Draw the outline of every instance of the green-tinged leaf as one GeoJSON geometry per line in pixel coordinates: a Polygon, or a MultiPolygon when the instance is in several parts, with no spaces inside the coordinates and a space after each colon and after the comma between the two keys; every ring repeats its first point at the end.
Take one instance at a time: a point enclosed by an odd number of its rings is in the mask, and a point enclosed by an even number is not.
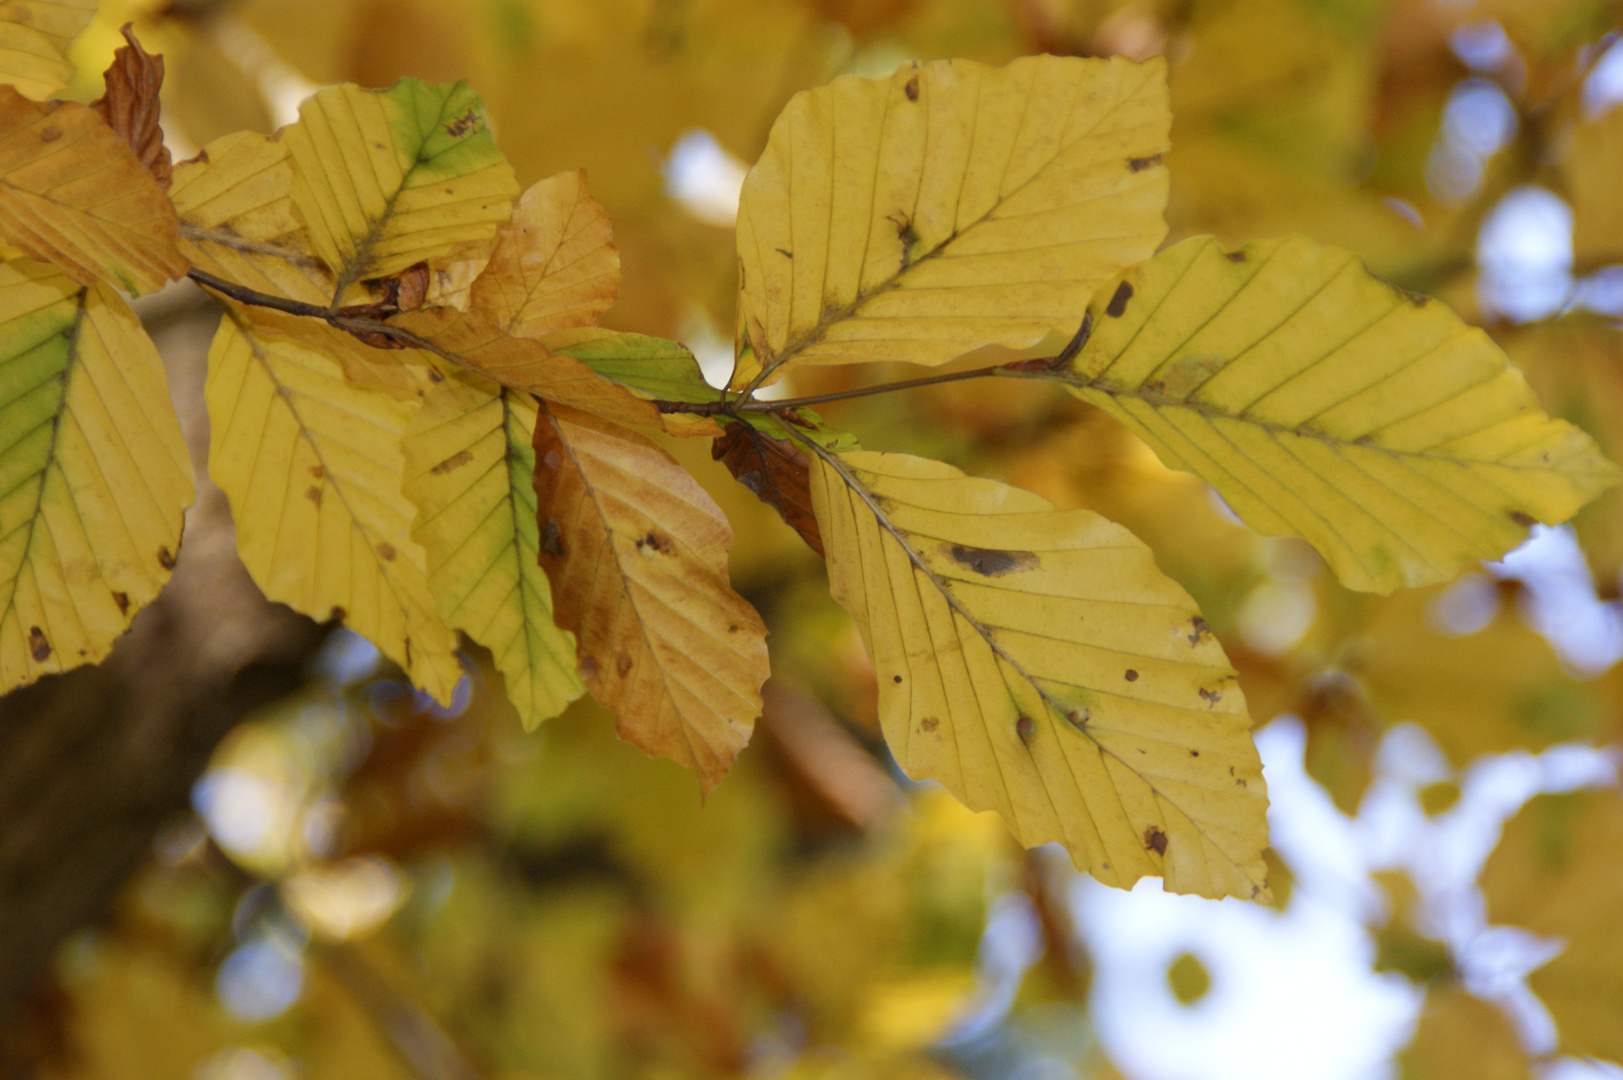
{"type": "Polygon", "coordinates": [[[180,250],[199,269],[248,288],[310,304],[324,305],[331,301],[336,279],[316,253],[309,232],[292,199],[293,164],[285,141],[246,131],[213,140],[195,159],[175,165],[169,194],[180,219],[180,250]]]}
{"type": "Polygon", "coordinates": [[[1479,559],[1496,557],[1523,541],[1532,522],[1559,523],[1617,479],[1617,471],[1582,430],[1543,414],[1521,375],[1482,330],[1467,326],[1445,306],[1372,279],[1355,255],[1299,238],[1256,243],[1228,253],[1212,238],[1193,238],[1134,268],[1100,291],[1089,308],[1092,336],[1074,359],[1044,371],[1126,424],[1152,446],[1168,465],[1194,472],[1212,485],[1243,520],[1265,534],[1295,533],[1314,545],[1346,586],[1377,592],[1447,580],[1479,559]]]}
{"type": "Polygon", "coordinates": [[[768,674],[765,627],[756,611],[730,587],[726,563],[732,532],[718,506],[672,457],[642,436],[586,413],[549,405],[535,431],[541,563],[552,583],[557,622],[577,635],[580,675],[600,703],[616,711],[619,734],[650,754],[664,756],[695,769],[706,792],[718,783],[748,740],[761,707],[761,687],[768,674]]]}
{"type": "Polygon", "coordinates": [[[91,23],[97,9],[97,0],[9,0],[0,11],[0,83],[12,84],[26,97],[42,101],[65,87],[75,68],[66,55],[70,42],[91,23]]]}
{"type": "Polygon", "coordinates": [[[575,357],[596,373],[633,391],[643,398],[704,404],[718,400],[720,392],[706,383],[697,361],[689,350],[678,342],[642,334],[615,332],[594,326],[548,334],[543,340],[551,351],[575,357]]]}
{"type": "Polygon", "coordinates": [[[409,535],[415,508],[401,491],[405,463],[399,444],[417,405],[350,384],[337,361],[297,339],[280,336],[224,317],[210,351],[206,398],[211,423],[210,474],[231,502],[242,560],[264,594],[316,619],[339,619],[401,665],[415,685],[447,703],[460,674],[454,633],[440,620],[428,581],[425,552],[409,535]]]}
{"type": "Polygon", "coordinates": [[[1528,984],[1549,1010],[1557,1028],[1561,1053],[1623,1060],[1623,866],[1616,854],[1623,849],[1623,799],[1616,788],[1535,797],[1506,824],[1500,841],[1483,870],[1482,883],[1490,923],[1515,925],[1541,935],[1566,939],[1566,948],[1529,976],[1528,984]]]}
{"type": "Polygon", "coordinates": [[[126,143],[91,108],[75,103],[29,101],[10,86],[0,86],[0,238],[39,260],[54,263],[81,285],[101,280],[137,295],[154,290],[185,273],[188,265],[176,247],[177,219],[169,198],[126,143]]]}
{"type": "Polygon", "coordinates": [[[184,510],[193,497],[191,464],[168,394],[161,361],[133,312],[115,292],[100,284],[82,288],[52,267],[23,258],[0,264],[0,481],[0,694],[50,673],[101,660],[141,607],[153,600],[170,576],[178,550],[184,510]]]}
{"type": "Polygon", "coordinates": [[[1224,654],[1187,594],[1157,569],[1151,552],[1126,530],[1086,510],[1059,511],[1039,496],[907,455],[817,451],[811,486],[834,596],[854,617],[873,662],[885,739],[910,777],[938,780],[975,810],[997,809],[1024,845],[1060,841],[1078,865],[1105,883],[1126,888],[1145,876],[1162,876],[1170,891],[1247,898],[1266,897],[1266,792],[1242,694],[1224,654]]]}
{"type": "Polygon", "coordinates": [[[773,126],[766,149],[744,182],[736,225],[740,268],[737,383],[798,364],[894,360],[937,365],[986,344],[1029,347],[1056,329],[1073,331],[1094,288],[1124,267],[1149,256],[1165,234],[1166,171],[1160,164],[1170,125],[1163,61],[1025,57],[1001,69],[963,60],[906,65],[886,80],[848,76],[795,96],[773,126]]]}
{"type": "Polygon", "coordinates": [[[584,689],[575,672],[576,645],[573,635],[554,624],[551,586],[539,565],[540,537],[533,481],[537,403],[529,395],[457,372],[430,390],[407,428],[402,447],[405,459],[403,491],[418,509],[411,533],[426,551],[429,582],[444,621],[490,649],[526,729],[556,715],[584,689]]]}
{"type": "Polygon", "coordinates": [[[450,260],[488,259],[500,225],[508,221],[517,186],[512,170],[490,137],[481,100],[464,81],[437,85],[406,77],[386,91],[367,91],[350,84],[324,88],[301,105],[299,122],[281,131],[295,168],[292,197],[308,228],[315,250],[342,284],[391,276],[419,262],[428,261],[431,269],[450,260]]]}

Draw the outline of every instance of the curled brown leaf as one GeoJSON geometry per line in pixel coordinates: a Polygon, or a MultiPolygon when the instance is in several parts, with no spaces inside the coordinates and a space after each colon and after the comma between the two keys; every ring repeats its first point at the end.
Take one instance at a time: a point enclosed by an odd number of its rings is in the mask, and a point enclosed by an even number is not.
{"type": "Polygon", "coordinates": [[[160,125],[160,92],[164,76],[163,56],[147,53],[134,35],[131,22],[121,28],[127,45],[115,50],[113,62],[104,73],[106,93],[90,105],[116,133],[126,140],[140,162],[165,189],[170,186],[172,165],[160,125]]]}
{"type": "Polygon", "coordinates": [[[770,437],[746,425],[731,426],[712,445],[712,457],[726,465],[735,478],[761,500],[777,509],[781,516],[820,557],[825,553],[812,504],[809,482],[809,463],[804,453],[790,442],[770,437]]]}

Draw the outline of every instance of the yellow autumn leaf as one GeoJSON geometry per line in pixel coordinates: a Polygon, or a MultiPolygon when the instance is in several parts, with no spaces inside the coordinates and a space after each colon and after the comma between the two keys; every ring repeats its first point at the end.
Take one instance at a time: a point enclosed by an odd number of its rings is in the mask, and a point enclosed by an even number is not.
{"type": "Polygon", "coordinates": [[[1495,558],[1521,542],[1533,522],[1560,523],[1617,479],[1617,471],[1582,430],[1543,414],[1522,376],[1483,331],[1466,325],[1442,304],[1401,291],[1370,276],[1354,254],[1299,238],[1255,243],[1228,253],[1209,237],[1179,243],[1102,289],[1087,309],[1092,334],[1076,356],[1040,371],[1129,426],[1172,467],[1192,471],[1211,484],[1244,521],[1265,534],[1293,533],[1311,542],[1349,588],[1380,592],[1450,579],[1479,559],[1495,558]]]}
{"type": "Polygon", "coordinates": [[[0,238],[39,260],[54,263],[82,286],[101,280],[137,295],[152,291],[185,273],[188,265],[176,247],[177,218],[167,195],[123,140],[92,109],[74,102],[32,102],[9,86],[0,86],[0,238]]]}
{"type": "Polygon", "coordinates": [[[337,361],[297,339],[278,336],[226,315],[211,347],[205,396],[211,421],[210,474],[230,500],[243,562],[266,595],[316,619],[339,619],[401,665],[415,685],[447,703],[460,674],[454,633],[440,619],[429,585],[424,551],[409,535],[415,508],[401,491],[405,463],[399,444],[417,404],[350,385],[337,361]]]}
{"type": "Polygon", "coordinates": [[[405,459],[403,492],[418,507],[411,533],[427,553],[429,581],[445,622],[490,649],[526,729],[556,715],[584,690],[575,670],[574,636],[554,623],[551,586],[539,565],[540,539],[533,479],[537,403],[528,395],[458,372],[431,389],[407,428],[402,446],[405,459]]]}
{"type": "Polygon", "coordinates": [[[6,432],[0,462],[6,494],[0,501],[0,694],[49,673],[100,660],[140,609],[154,599],[171,575],[180,539],[183,511],[193,498],[191,464],[169,397],[161,361],[133,312],[117,294],[102,284],[81,287],[52,267],[25,258],[0,264],[0,431],[6,432]]]}
{"type": "Polygon", "coordinates": [[[214,140],[195,159],[175,165],[169,194],[179,218],[179,248],[195,267],[225,280],[261,292],[309,304],[326,305],[332,298],[336,280],[316,253],[308,229],[292,200],[293,164],[285,141],[245,130],[214,140]]]}
{"type": "Polygon", "coordinates": [[[768,674],[764,624],[751,606],[731,589],[726,568],[732,530],[717,505],[674,459],[642,436],[585,413],[550,405],[535,431],[535,483],[539,506],[541,563],[552,583],[557,622],[577,635],[580,675],[599,702],[617,713],[619,735],[648,752],[696,769],[705,792],[717,784],[748,740],[761,707],[761,687],[768,674]]]}
{"type": "Polygon", "coordinates": [[[52,96],[65,86],[73,73],[74,65],[66,56],[68,45],[94,18],[98,5],[97,0],[10,0],[0,11],[0,83],[11,83],[25,97],[41,100],[52,96]]]}
{"type": "Polygon", "coordinates": [[[737,383],[769,379],[789,366],[881,360],[939,364],[986,344],[1029,347],[1055,329],[1074,330],[1092,290],[1123,267],[1149,256],[1165,234],[1166,171],[1160,164],[1170,125],[1163,63],[1040,56],[996,68],[965,60],[904,66],[887,80],[849,76],[795,96],[774,124],[766,150],[744,181],[737,222],[740,281],[737,383]]]}
{"type": "Polygon", "coordinates": [[[1602,115],[1579,124],[1573,130],[1570,151],[1562,163],[1562,172],[1571,199],[1573,214],[1573,257],[1580,273],[1623,262],[1623,200],[1614,181],[1623,167],[1623,107],[1615,106],[1602,115]]]}
{"type": "Polygon", "coordinates": [[[357,281],[387,277],[425,260],[434,266],[459,260],[487,258],[518,191],[511,167],[497,149],[486,124],[482,102],[464,81],[435,85],[407,77],[386,91],[367,91],[350,84],[323,88],[302,104],[299,122],[280,131],[295,167],[292,197],[308,228],[314,248],[344,288],[357,281]]]}
{"type": "Polygon", "coordinates": [[[1266,792],[1245,706],[1233,669],[1188,595],[1157,569],[1151,552],[1125,529],[1085,510],[1061,511],[1039,496],[910,455],[829,451],[817,446],[810,484],[834,597],[853,615],[873,663],[886,742],[910,777],[938,780],[974,810],[998,810],[1023,845],[1062,842],[1077,865],[1107,884],[1128,888],[1144,876],[1161,876],[1170,891],[1247,898],[1266,896],[1266,792]]]}
{"type": "Polygon", "coordinates": [[[1556,1023],[1561,1053],[1623,1061],[1623,868],[1616,855],[1623,846],[1623,799],[1616,788],[1536,796],[1506,824],[1499,843],[1484,867],[1481,881],[1490,923],[1518,925],[1536,934],[1565,939],[1565,949],[1528,976],[1528,984],[1544,1003],[1556,1023]]]}
{"type": "Polygon", "coordinates": [[[507,333],[538,339],[557,331],[595,325],[602,313],[614,305],[620,278],[619,254],[613,246],[610,219],[601,205],[586,192],[584,171],[561,173],[537,183],[525,191],[514,208],[512,219],[502,230],[488,266],[472,286],[472,303],[490,312],[507,333]]]}
{"type": "Polygon", "coordinates": [[[1398,1054],[1398,1080],[1451,1080],[1456,1077],[1469,1077],[1473,1080],[1530,1080],[1533,1074],[1528,1054],[1522,1047],[1513,1022],[1502,1009],[1465,991],[1450,979],[1436,982],[1426,995],[1412,1042],[1398,1054]]]}

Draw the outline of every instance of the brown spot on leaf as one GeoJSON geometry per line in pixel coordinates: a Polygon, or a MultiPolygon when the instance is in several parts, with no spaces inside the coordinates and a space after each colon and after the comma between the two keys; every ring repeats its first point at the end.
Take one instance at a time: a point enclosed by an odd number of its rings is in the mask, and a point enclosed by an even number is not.
{"type": "Polygon", "coordinates": [[[920,90],[919,83],[919,76],[915,73],[904,86],[904,92],[907,98],[911,102],[918,102],[920,90]]]}
{"type": "Polygon", "coordinates": [[[655,553],[668,556],[675,555],[676,549],[673,539],[656,529],[650,529],[648,533],[636,541],[636,545],[639,551],[647,549],[655,553]]]}
{"type": "Polygon", "coordinates": [[[308,467],[309,474],[318,480],[325,478],[325,469],[320,465],[313,465],[308,467]]]}
{"type": "Polygon", "coordinates": [[[1065,715],[1067,720],[1079,731],[1085,731],[1091,714],[1087,708],[1069,710],[1065,715]]]}
{"type": "Polygon", "coordinates": [[[1160,164],[1162,160],[1162,154],[1158,153],[1153,155],[1128,159],[1128,165],[1131,172],[1136,173],[1160,164]]]}
{"type": "Polygon", "coordinates": [[[1209,626],[1202,616],[1194,616],[1191,621],[1191,631],[1187,636],[1191,645],[1198,645],[1201,640],[1206,639],[1212,636],[1209,626]]]}
{"type": "Polygon", "coordinates": [[[51,143],[61,138],[63,134],[63,130],[60,125],[53,123],[46,125],[40,129],[39,136],[42,143],[51,143]]]}
{"type": "Polygon", "coordinates": [[[789,259],[793,260],[793,255],[791,251],[781,248],[775,248],[774,250],[778,253],[789,259]]]}
{"type": "Polygon", "coordinates": [[[893,683],[900,685],[903,681],[903,677],[900,675],[893,675],[893,683]]]}
{"type": "Polygon", "coordinates": [[[541,459],[543,464],[551,471],[555,471],[561,466],[561,454],[555,449],[547,452],[541,459]]]}
{"type": "Polygon", "coordinates": [[[1207,702],[1209,708],[1214,707],[1221,699],[1221,693],[1204,687],[1198,691],[1201,698],[1207,702]]]}
{"type": "Polygon", "coordinates": [[[564,555],[565,549],[561,539],[561,530],[557,520],[550,518],[543,522],[540,534],[540,548],[546,555],[558,558],[564,555]]]}
{"type": "Polygon", "coordinates": [[[465,134],[477,124],[478,120],[477,112],[471,108],[465,114],[445,125],[446,132],[453,137],[459,137],[465,134]]]}
{"type": "Polygon", "coordinates": [[[112,593],[112,598],[122,614],[128,614],[130,604],[130,600],[127,593],[120,591],[116,591],[112,593]]]}
{"type": "Polygon", "coordinates": [[[379,542],[376,547],[378,555],[385,561],[394,561],[397,555],[396,549],[391,545],[386,542],[379,542]]]}
{"type": "Polygon", "coordinates": [[[323,490],[321,486],[317,485],[310,485],[305,492],[305,497],[315,505],[319,507],[321,504],[323,496],[323,490]]]}
{"type": "Polygon", "coordinates": [[[581,679],[588,682],[596,679],[598,672],[598,666],[594,658],[588,655],[581,657],[578,663],[578,673],[581,679]]]}
{"type": "Polygon", "coordinates": [[[1200,757],[1200,751],[1191,749],[1189,753],[1191,757],[1200,757]]]}
{"type": "Polygon", "coordinates": [[[1517,525],[1524,528],[1529,528],[1535,523],[1535,519],[1529,515],[1521,511],[1515,510],[1510,510],[1507,515],[1510,520],[1517,525]]]}
{"type": "Polygon", "coordinates": [[[39,626],[31,626],[29,636],[29,644],[30,654],[36,662],[42,663],[49,658],[52,650],[50,644],[39,626]]]}
{"type": "Polygon", "coordinates": [[[1248,786],[1246,780],[1243,778],[1237,778],[1236,782],[1238,786],[1244,788],[1248,786]]]}
{"type": "Polygon", "coordinates": [[[741,629],[738,625],[734,624],[729,626],[728,631],[730,633],[737,633],[741,629]]]}
{"type": "Polygon", "coordinates": [[[1143,838],[1146,849],[1155,851],[1159,855],[1164,855],[1168,845],[1168,838],[1166,834],[1161,828],[1152,825],[1146,829],[1143,838]]]}
{"type": "Polygon", "coordinates": [[[982,576],[993,577],[1028,571],[1037,567],[1038,559],[1033,552],[977,548],[963,545],[952,545],[945,550],[953,560],[982,576]]]}
{"type": "Polygon", "coordinates": [[[431,469],[431,473],[443,475],[469,463],[474,459],[471,450],[463,450],[449,457],[431,469]]]}
{"type": "Polygon", "coordinates": [[[939,725],[939,719],[933,716],[923,717],[920,724],[921,730],[928,733],[936,731],[939,725]]]}
{"type": "Polygon", "coordinates": [[[347,610],[341,606],[335,605],[331,609],[329,615],[329,621],[342,622],[347,618],[347,610]]]}
{"type": "Polygon", "coordinates": [[[1225,253],[1225,258],[1232,263],[1242,263],[1247,261],[1247,255],[1245,251],[1241,250],[1236,250],[1225,253]]]}
{"type": "Polygon", "coordinates": [[[176,564],[174,555],[164,546],[160,546],[157,553],[157,560],[159,564],[163,569],[172,571],[176,564]]]}
{"type": "Polygon", "coordinates": [[[1135,682],[1139,677],[1139,673],[1134,669],[1127,669],[1125,672],[1125,679],[1129,682],[1135,682]]]}
{"type": "Polygon", "coordinates": [[[617,654],[615,665],[617,674],[622,680],[629,674],[633,666],[633,660],[627,651],[622,651],[617,654]]]}
{"type": "Polygon", "coordinates": [[[1017,718],[1015,726],[1016,733],[1023,741],[1028,742],[1036,735],[1036,724],[1029,716],[1022,715],[1017,718]]]}
{"type": "Polygon", "coordinates": [[[1128,303],[1134,294],[1133,286],[1126,281],[1120,283],[1111,298],[1105,310],[1107,317],[1118,318],[1124,314],[1128,303]]]}

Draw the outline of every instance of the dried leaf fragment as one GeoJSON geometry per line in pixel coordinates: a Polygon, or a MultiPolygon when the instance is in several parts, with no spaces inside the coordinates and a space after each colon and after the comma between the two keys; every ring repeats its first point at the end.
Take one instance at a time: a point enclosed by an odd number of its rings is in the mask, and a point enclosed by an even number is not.
{"type": "Polygon", "coordinates": [[[120,30],[128,44],[115,50],[113,62],[104,72],[105,94],[90,105],[115,132],[127,142],[140,162],[165,189],[170,186],[172,163],[160,126],[160,92],[164,77],[163,56],[148,54],[136,38],[129,22],[120,30]]]}
{"type": "Polygon", "coordinates": [[[712,445],[712,457],[726,465],[734,477],[761,500],[777,509],[784,522],[794,529],[820,557],[824,552],[812,503],[809,479],[809,463],[804,452],[787,440],[774,438],[746,424],[729,427],[712,445]]]}

